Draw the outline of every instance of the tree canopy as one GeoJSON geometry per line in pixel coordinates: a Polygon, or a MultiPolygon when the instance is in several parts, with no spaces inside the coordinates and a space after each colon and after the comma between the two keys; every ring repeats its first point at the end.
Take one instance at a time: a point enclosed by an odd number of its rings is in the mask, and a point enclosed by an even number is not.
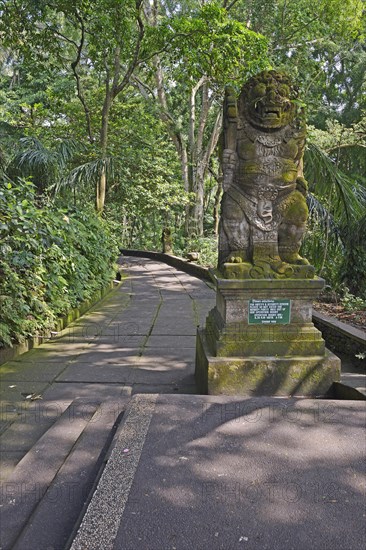
{"type": "Polygon", "coordinates": [[[59,205],[82,209],[93,203],[100,215],[117,222],[121,245],[160,248],[161,230],[167,226],[172,228],[177,252],[188,247],[206,246],[208,239],[215,236],[221,190],[220,139],[224,86],[229,84],[238,90],[248,78],[266,67],[288,71],[300,87],[309,125],[308,146],[305,157],[305,173],[310,185],[310,233],[305,245],[308,254],[332,284],[345,284],[354,291],[366,292],[363,273],[366,265],[365,241],[366,105],[366,26],[363,0],[319,0],[315,5],[309,0],[125,0],[49,0],[0,0],[0,166],[4,183],[30,177],[36,188],[36,201],[50,200],[59,205]]]}

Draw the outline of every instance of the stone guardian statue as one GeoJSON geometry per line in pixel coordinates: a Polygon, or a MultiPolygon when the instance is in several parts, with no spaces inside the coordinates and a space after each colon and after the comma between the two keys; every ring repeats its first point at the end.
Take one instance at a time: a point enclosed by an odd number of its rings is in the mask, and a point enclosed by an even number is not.
{"type": "Polygon", "coordinates": [[[314,269],[299,253],[308,215],[306,200],[307,185],[302,175],[302,161],[306,132],[302,110],[299,106],[297,89],[286,74],[275,71],[265,71],[250,79],[243,87],[237,101],[234,88],[226,87],[224,106],[224,147],[222,158],[224,194],[222,198],[219,237],[219,270],[225,278],[241,279],[284,278],[314,278],[314,269]]]}

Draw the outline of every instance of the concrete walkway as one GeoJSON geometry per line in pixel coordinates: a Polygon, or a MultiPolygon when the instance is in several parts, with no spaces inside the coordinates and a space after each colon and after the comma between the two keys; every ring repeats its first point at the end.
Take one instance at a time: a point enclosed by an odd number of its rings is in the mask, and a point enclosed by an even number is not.
{"type": "Polygon", "coordinates": [[[123,273],[128,275],[120,287],[109,295],[92,311],[67,328],[54,339],[0,367],[1,427],[0,445],[2,460],[1,476],[3,480],[23,455],[75,398],[82,398],[86,401],[106,401],[115,418],[131,394],[147,392],[172,393],[195,393],[194,368],[196,326],[205,320],[208,311],[214,304],[214,294],[207,284],[169,266],[146,259],[121,258],[123,273]]]}
{"type": "MultiPolygon", "coordinates": [[[[229,504],[216,492],[233,492],[231,483],[251,469],[247,479],[275,483],[290,471],[296,472],[296,483],[301,483],[302,472],[310,472],[300,455],[311,441],[311,466],[315,472],[307,481],[321,487],[314,498],[322,499],[322,476],[326,470],[335,474],[326,478],[327,509],[317,523],[317,534],[322,523],[337,526],[344,517],[353,522],[354,534],[348,529],[339,548],[363,548],[364,541],[359,530],[360,494],[360,461],[365,454],[361,442],[365,404],[350,402],[337,406],[337,422],[328,427],[330,401],[320,402],[308,401],[308,407],[325,406],[326,427],[296,424],[296,429],[287,429],[293,418],[284,420],[281,444],[277,444],[278,431],[243,419],[226,433],[225,421],[214,420],[214,410],[231,414],[234,398],[213,398],[195,395],[194,368],[196,326],[203,323],[216,297],[207,284],[167,265],[146,259],[124,257],[122,262],[127,278],[91,312],[45,344],[0,367],[1,401],[1,495],[0,550],[63,550],[73,544],[75,528],[84,514],[91,495],[103,494],[111,497],[93,504],[73,547],[122,550],[203,549],[259,548],[302,548],[337,549],[338,532],[333,538],[316,538],[322,545],[293,543],[293,529],[286,532],[286,525],[300,524],[311,510],[310,505],[287,517],[291,506],[281,503],[279,510],[271,505],[261,517],[271,519],[271,530],[261,535],[266,526],[253,511],[249,513],[237,494],[229,504]],[[336,499],[344,503],[333,520],[331,482],[342,479],[336,499]],[[99,535],[113,533],[109,541],[94,538],[95,513],[102,521],[99,535]],[[271,546],[278,525],[280,529],[279,545],[271,546]],[[229,476],[223,490],[218,484],[220,476],[229,476]],[[251,448],[249,461],[239,464],[247,449],[251,448]],[[272,446],[277,466],[271,474],[272,446]],[[280,469],[281,453],[290,457],[280,469]],[[249,518],[255,538],[248,536],[249,518]],[[339,453],[336,448],[337,437],[343,441],[339,453]],[[250,432],[244,433],[240,427],[244,422],[250,432]],[[101,474],[101,485],[95,494],[95,488],[101,474]],[[294,468],[299,459],[304,469],[294,468]],[[202,425],[202,412],[209,412],[202,425]],[[182,519],[182,528],[172,528],[182,519]],[[196,508],[197,490],[201,496],[196,508]],[[208,507],[202,498],[212,502],[208,507]]],[[[273,407],[282,400],[243,400],[243,406],[273,407]]],[[[289,405],[297,407],[301,400],[289,400],[289,405]]],[[[314,523],[303,524],[313,530],[314,523]]]]}
{"type": "Polygon", "coordinates": [[[91,312],[66,329],[52,340],[0,367],[1,427],[0,443],[1,461],[1,498],[0,549],[20,547],[26,549],[63,548],[101,468],[109,445],[128,401],[133,393],[195,393],[194,368],[196,326],[203,322],[215,299],[212,290],[203,282],[164,264],[142,259],[122,258],[122,268],[127,278],[91,312]],[[47,516],[54,530],[44,529],[47,516]],[[58,518],[58,527],[53,523],[58,518]],[[37,539],[41,535],[47,539],[37,539]]]}
{"type": "Polygon", "coordinates": [[[116,437],[113,451],[70,550],[266,550],[363,550],[366,546],[365,513],[365,407],[363,402],[302,399],[248,398],[224,396],[158,395],[134,395],[116,437]]]}

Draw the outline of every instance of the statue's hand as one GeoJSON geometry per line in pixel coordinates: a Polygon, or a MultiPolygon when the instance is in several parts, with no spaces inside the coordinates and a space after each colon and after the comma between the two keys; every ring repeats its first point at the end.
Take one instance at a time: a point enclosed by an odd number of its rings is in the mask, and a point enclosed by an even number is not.
{"type": "Polygon", "coordinates": [[[223,162],[224,166],[235,168],[237,160],[237,153],[231,149],[224,149],[223,152],[223,162]]]}
{"type": "Polygon", "coordinates": [[[223,188],[225,192],[230,186],[233,182],[234,174],[237,161],[237,156],[236,152],[230,149],[223,149],[223,188]]]}
{"type": "Polygon", "coordinates": [[[296,180],[296,189],[299,191],[306,197],[308,192],[308,184],[306,180],[302,177],[298,177],[296,180]]]}

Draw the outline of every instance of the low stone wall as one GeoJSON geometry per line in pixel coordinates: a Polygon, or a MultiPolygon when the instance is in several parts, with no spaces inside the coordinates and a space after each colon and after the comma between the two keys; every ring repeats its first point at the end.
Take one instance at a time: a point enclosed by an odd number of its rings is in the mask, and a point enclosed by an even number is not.
{"type": "MultiPolygon", "coordinates": [[[[322,333],[327,346],[332,351],[347,354],[353,356],[357,354],[366,352],[366,332],[352,327],[333,318],[324,316],[317,312],[313,312],[313,320],[314,324],[322,333]]],[[[212,281],[207,268],[200,266],[181,258],[175,256],[162,253],[148,251],[121,249],[121,254],[138,257],[144,257],[164,262],[199,278],[210,281],[212,281]]]]}
{"type": "Polygon", "coordinates": [[[366,332],[355,328],[336,319],[325,316],[317,312],[313,312],[313,321],[315,326],[321,331],[329,349],[337,353],[342,353],[353,356],[362,353],[366,353],[366,332]]]}
{"type": "MultiPolygon", "coordinates": [[[[113,289],[117,287],[116,283],[112,281],[103,289],[96,291],[90,299],[83,302],[78,307],[71,310],[63,317],[58,320],[54,329],[54,332],[59,332],[66,328],[70,323],[76,320],[83,315],[109,293],[113,289]]],[[[47,332],[47,334],[29,338],[24,342],[20,344],[15,344],[12,348],[8,347],[0,349],[0,365],[12,360],[26,352],[40,345],[51,338],[51,334],[47,332]]]]}
{"type": "Polygon", "coordinates": [[[121,253],[124,255],[136,257],[143,257],[163,262],[171,266],[184,271],[191,275],[211,282],[211,278],[208,272],[208,269],[189,261],[179,257],[172,255],[163,253],[148,251],[141,250],[137,250],[121,249],[121,253]]]}

